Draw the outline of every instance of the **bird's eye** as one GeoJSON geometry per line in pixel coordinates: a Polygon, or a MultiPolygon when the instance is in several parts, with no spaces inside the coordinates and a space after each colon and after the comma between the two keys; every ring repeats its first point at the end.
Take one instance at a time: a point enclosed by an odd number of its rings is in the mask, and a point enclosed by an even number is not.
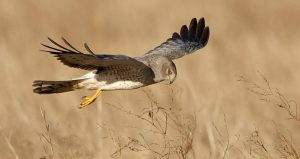
{"type": "Polygon", "coordinates": [[[167,70],[166,68],[166,73],[167,75],[171,75],[172,73],[172,71],[168,68],[167,70]]]}

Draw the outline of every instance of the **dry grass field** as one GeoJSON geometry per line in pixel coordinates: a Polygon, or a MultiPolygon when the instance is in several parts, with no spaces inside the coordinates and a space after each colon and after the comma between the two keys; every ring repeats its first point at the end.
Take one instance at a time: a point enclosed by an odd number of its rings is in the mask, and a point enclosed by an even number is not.
{"type": "Polygon", "coordinates": [[[86,159],[90,158],[101,159],[115,158],[130,159],[168,159],[267,158],[300,159],[300,118],[297,112],[297,105],[300,101],[300,73],[299,69],[300,59],[300,1],[292,0],[253,0],[249,1],[231,0],[222,1],[214,0],[154,0],[150,1],[132,0],[123,1],[111,0],[88,0],[84,1],[60,0],[45,1],[35,0],[0,0],[0,72],[1,76],[0,89],[0,159],[86,159]],[[42,47],[40,43],[48,43],[47,36],[59,41],[63,36],[79,49],[84,50],[83,43],[87,42],[96,53],[121,54],[138,56],[157,46],[168,38],[184,24],[188,24],[193,17],[204,17],[211,30],[211,36],[207,46],[198,52],[175,61],[178,75],[176,80],[172,85],[158,84],[136,90],[104,92],[93,105],[83,109],[78,108],[82,96],[95,92],[81,91],[49,95],[39,95],[32,92],[32,81],[36,79],[58,80],[72,78],[85,73],[85,71],[66,67],[50,55],[39,51],[42,47]]]}

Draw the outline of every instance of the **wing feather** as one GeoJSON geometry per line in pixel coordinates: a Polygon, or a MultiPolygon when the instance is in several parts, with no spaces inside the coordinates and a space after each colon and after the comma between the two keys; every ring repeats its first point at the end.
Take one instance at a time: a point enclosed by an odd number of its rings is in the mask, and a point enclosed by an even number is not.
{"type": "Polygon", "coordinates": [[[172,38],[170,38],[159,46],[151,50],[141,57],[141,58],[145,58],[153,56],[163,56],[168,58],[172,60],[175,59],[179,58],[187,54],[193,53],[197,50],[202,48],[205,47],[209,39],[210,32],[208,26],[205,26],[205,22],[204,18],[199,19],[198,23],[196,18],[193,18],[190,23],[189,28],[185,25],[182,26],[179,35],[177,32],[173,33],[172,38]]]}
{"type": "Polygon", "coordinates": [[[183,25],[180,31],[180,35],[183,41],[184,41],[188,40],[188,36],[189,32],[187,26],[185,25],[183,25]]]}
{"type": "Polygon", "coordinates": [[[197,21],[197,19],[195,18],[193,18],[190,23],[189,27],[188,38],[192,41],[194,41],[196,36],[197,21]]]}
{"type": "Polygon", "coordinates": [[[205,22],[204,18],[201,18],[198,22],[196,29],[196,41],[199,41],[201,36],[202,36],[202,33],[205,27],[205,22]]]}
{"type": "Polygon", "coordinates": [[[66,45],[67,45],[71,48],[79,53],[81,52],[79,51],[69,43],[66,39],[62,37],[62,39],[66,45]]]}
{"type": "Polygon", "coordinates": [[[62,38],[65,44],[71,48],[66,48],[66,47],[59,44],[50,38],[48,38],[50,42],[56,46],[57,47],[53,47],[48,45],[42,44],[45,47],[49,49],[50,50],[42,50],[40,51],[48,52],[52,54],[60,61],[64,64],[71,67],[83,69],[88,70],[93,70],[98,69],[103,67],[107,67],[117,65],[130,65],[131,67],[142,68],[147,67],[146,65],[139,61],[133,58],[126,56],[122,55],[118,55],[94,54],[94,53],[85,42],[84,46],[89,54],[82,53],[82,52],[78,50],[74,47],[66,40],[62,38]]]}

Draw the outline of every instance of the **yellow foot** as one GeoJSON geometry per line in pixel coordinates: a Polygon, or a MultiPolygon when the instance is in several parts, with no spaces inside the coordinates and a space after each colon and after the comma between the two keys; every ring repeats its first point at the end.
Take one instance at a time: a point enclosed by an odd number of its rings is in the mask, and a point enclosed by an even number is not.
{"type": "Polygon", "coordinates": [[[87,106],[94,102],[94,101],[97,99],[92,96],[88,96],[87,98],[86,96],[80,105],[79,109],[80,108],[82,108],[87,106]]]}
{"type": "Polygon", "coordinates": [[[97,97],[101,94],[101,90],[97,90],[97,91],[93,96],[89,96],[83,98],[85,99],[81,102],[79,109],[80,107],[80,109],[89,105],[95,101],[97,97]]]}

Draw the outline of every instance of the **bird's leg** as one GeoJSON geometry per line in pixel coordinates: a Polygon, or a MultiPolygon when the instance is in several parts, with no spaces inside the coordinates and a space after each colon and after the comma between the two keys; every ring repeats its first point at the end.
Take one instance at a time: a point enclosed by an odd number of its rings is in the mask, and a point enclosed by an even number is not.
{"type": "Polygon", "coordinates": [[[95,94],[92,96],[88,96],[84,97],[84,99],[81,103],[79,108],[82,108],[87,106],[94,102],[99,95],[101,94],[101,90],[97,90],[95,94]]]}

